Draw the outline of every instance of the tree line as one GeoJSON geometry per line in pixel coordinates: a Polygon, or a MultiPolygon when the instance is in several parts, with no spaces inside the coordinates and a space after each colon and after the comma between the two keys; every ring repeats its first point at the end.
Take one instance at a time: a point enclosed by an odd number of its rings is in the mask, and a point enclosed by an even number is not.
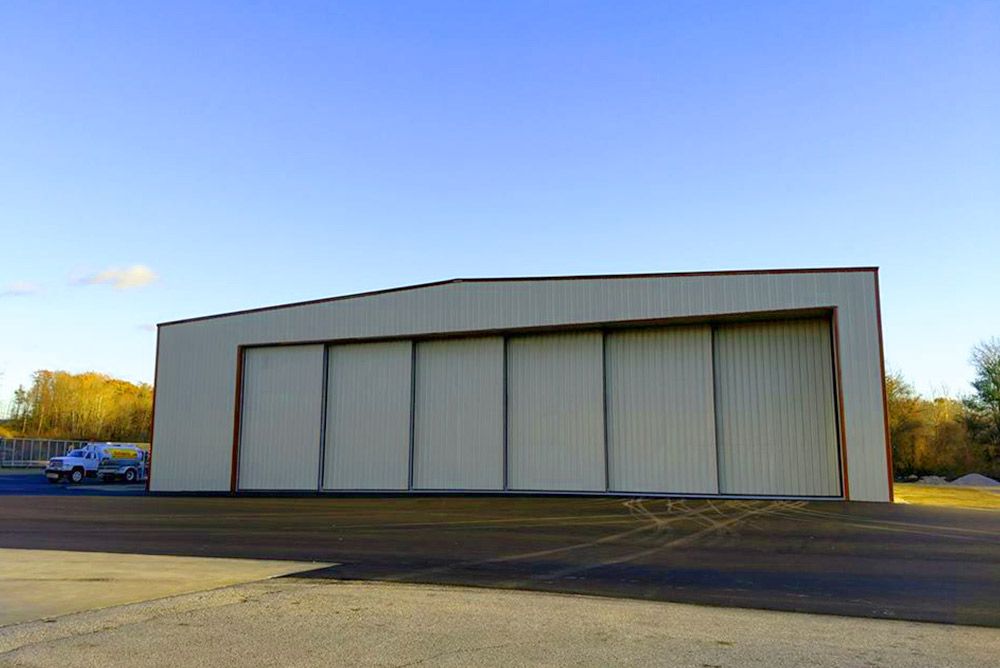
{"type": "Polygon", "coordinates": [[[995,478],[1000,477],[1000,339],[992,339],[974,347],[971,359],[974,368],[973,393],[961,398],[939,397],[928,399],[920,396],[900,373],[887,374],[886,385],[894,472],[897,476],[924,475],[958,476],[970,472],[978,472],[995,478]]]}
{"type": "Polygon", "coordinates": [[[144,383],[137,384],[95,372],[74,374],[63,371],[40,370],[33,374],[31,386],[27,389],[20,387],[15,391],[9,417],[2,426],[13,436],[101,441],[132,442],[149,442],[152,412],[152,386],[144,383]]]}

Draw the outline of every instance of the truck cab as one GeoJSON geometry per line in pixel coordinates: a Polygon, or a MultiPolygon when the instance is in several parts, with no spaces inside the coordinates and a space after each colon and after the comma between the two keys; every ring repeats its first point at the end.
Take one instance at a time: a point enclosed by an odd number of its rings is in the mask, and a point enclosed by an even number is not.
{"type": "Polygon", "coordinates": [[[82,483],[85,477],[97,477],[100,461],[100,455],[97,450],[87,447],[72,450],[64,456],[50,459],[45,471],[46,479],[51,483],[56,483],[63,479],[76,483],[82,483]]]}

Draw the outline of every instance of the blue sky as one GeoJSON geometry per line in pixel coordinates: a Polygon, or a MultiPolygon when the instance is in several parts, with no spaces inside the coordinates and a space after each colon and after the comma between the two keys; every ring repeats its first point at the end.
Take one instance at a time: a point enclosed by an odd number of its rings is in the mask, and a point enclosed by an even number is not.
{"type": "Polygon", "coordinates": [[[887,360],[925,391],[967,392],[969,347],[1000,331],[1000,2],[704,2],[82,3],[10,2],[0,10],[0,398],[40,368],[92,369],[135,380],[152,381],[156,321],[454,277],[857,265],[881,266],[887,360]]]}

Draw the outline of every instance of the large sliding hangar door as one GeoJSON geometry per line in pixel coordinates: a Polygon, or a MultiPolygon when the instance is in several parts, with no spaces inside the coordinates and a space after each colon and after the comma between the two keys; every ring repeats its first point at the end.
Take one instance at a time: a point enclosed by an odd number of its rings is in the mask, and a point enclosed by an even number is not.
{"type": "Polygon", "coordinates": [[[412,488],[422,490],[504,490],[504,337],[483,337],[418,342],[415,347],[415,372],[412,488]]]}
{"type": "Polygon", "coordinates": [[[322,415],[323,346],[311,345],[249,349],[245,351],[243,363],[242,418],[239,458],[239,479],[241,490],[313,490],[317,489],[322,415]]]}
{"type": "Polygon", "coordinates": [[[605,360],[607,372],[609,482],[611,491],[633,492],[719,494],[713,400],[712,350],[712,329],[707,326],[624,331],[607,334],[605,360]]]}
{"type": "Polygon", "coordinates": [[[409,487],[409,461],[412,360],[411,342],[397,341],[333,346],[328,351],[323,488],[335,490],[361,490],[370,489],[403,490],[409,487]]]}
{"type": "Polygon", "coordinates": [[[588,333],[517,337],[508,339],[508,487],[513,490],[540,491],[548,490],[593,492],[606,490],[603,405],[602,336],[598,331],[588,333]]]}
{"type": "Polygon", "coordinates": [[[758,495],[766,494],[824,496],[840,496],[839,458],[830,337],[830,328],[826,322],[811,321],[738,325],[718,328],[715,338],[715,369],[716,415],[720,489],[724,493],[758,495]]]}
{"type": "Polygon", "coordinates": [[[835,497],[843,496],[833,349],[828,318],[761,322],[704,324],[427,340],[250,348],[244,350],[238,489],[248,491],[423,491],[481,491],[835,497]]]}

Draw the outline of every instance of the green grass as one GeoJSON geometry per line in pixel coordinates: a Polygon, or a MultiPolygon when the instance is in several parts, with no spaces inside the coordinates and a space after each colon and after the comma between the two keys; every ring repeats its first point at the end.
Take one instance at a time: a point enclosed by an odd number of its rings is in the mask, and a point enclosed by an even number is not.
{"type": "Polygon", "coordinates": [[[929,485],[914,483],[895,483],[894,488],[894,497],[897,502],[913,504],[1000,510],[1000,487],[967,487],[943,485],[929,485]]]}

